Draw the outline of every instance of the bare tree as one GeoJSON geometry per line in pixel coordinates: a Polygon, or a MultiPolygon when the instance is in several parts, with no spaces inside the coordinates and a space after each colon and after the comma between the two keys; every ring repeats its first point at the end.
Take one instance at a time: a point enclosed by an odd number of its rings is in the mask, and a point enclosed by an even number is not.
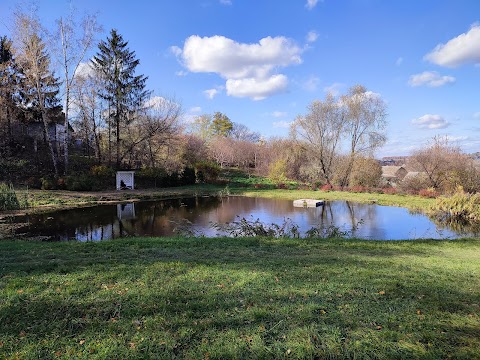
{"type": "Polygon", "coordinates": [[[22,70],[22,76],[23,92],[25,99],[25,107],[38,106],[41,116],[44,128],[44,134],[49,147],[51,157],[54,169],[55,176],[58,176],[58,171],[57,160],[53,143],[49,133],[48,127],[50,122],[49,115],[49,108],[55,105],[57,95],[59,91],[59,85],[58,80],[50,69],[50,58],[46,50],[46,46],[40,36],[42,29],[40,23],[36,17],[18,11],[15,14],[15,31],[16,47],[18,54],[18,61],[22,70]]]}
{"type": "Polygon", "coordinates": [[[344,176],[340,183],[340,187],[348,186],[349,180],[353,167],[357,155],[371,155],[373,151],[385,143],[386,139],[384,131],[386,127],[386,105],[379,95],[367,90],[363,85],[354,85],[349,91],[347,95],[342,96],[341,103],[344,109],[345,125],[345,129],[349,146],[349,158],[344,176]]]}
{"type": "Polygon", "coordinates": [[[336,98],[329,93],[324,101],[318,100],[311,103],[308,108],[308,113],[303,116],[298,116],[292,126],[291,131],[294,138],[305,144],[314,167],[319,167],[320,173],[328,184],[331,184],[334,168],[334,164],[340,142],[345,129],[345,121],[344,114],[336,98]]]}
{"type": "Polygon", "coordinates": [[[97,33],[101,31],[101,28],[97,23],[96,17],[92,15],[86,15],[81,21],[80,25],[75,21],[76,15],[73,9],[66,18],[60,17],[57,21],[58,32],[56,36],[58,43],[56,50],[58,61],[62,69],[63,77],[64,96],[65,108],[64,106],[65,119],[64,132],[65,130],[63,147],[64,153],[64,172],[67,173],[68,169],[69,117],[69,113],[71,105],[71,92],[75,79],[75,75],[80,65],[85,58],[88,51],[92,48],[95,43],[95,37],[97,33]]]}

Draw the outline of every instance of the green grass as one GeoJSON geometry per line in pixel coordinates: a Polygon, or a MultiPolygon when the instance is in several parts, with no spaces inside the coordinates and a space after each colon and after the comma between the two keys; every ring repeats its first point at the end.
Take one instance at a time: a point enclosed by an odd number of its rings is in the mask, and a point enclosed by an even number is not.
{"type": "Polygon", "coordinates": [[[93,243],[47,243],[18,241],[0,242],[0,358],[49,359],[66,358],[153,358],[224,359],[228,358],[433,359],[480,359],[480,240],[383,242],[350,240],[330,240],[166,238],[135,238],[93,243]]]}
{"type": "Polygon", "coordinates": [[[373,203],[381,205],[404,207],[413,210],[417,210],[426,211],[435,203],[435,199],[425,198],[418,196],[408,195],[369,193],[358,193],[338,191],[325,191],[283,190],[279,189],[273,190],[253,189],[243,190],[242,194],[246,196],[254,196],[270,198],[279,198],[291,200],[306,198],[325,200],[344,200],[362,203],[373,203]]]}

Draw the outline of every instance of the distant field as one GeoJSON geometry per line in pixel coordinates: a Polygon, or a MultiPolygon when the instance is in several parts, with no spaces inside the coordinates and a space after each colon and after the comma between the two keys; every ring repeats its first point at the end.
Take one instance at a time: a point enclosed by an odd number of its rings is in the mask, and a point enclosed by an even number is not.
{"type": "Polygon", "coordinates": [[[162,358],[216,359],[235,358],[308,358],[461,359],[480,359],[480,240],[383,242],[352,240],[302,240],[280,239],[135,238],[93,243],[49,243],[18,241],[0,241],[0,358],[48,359],[65,358],[162,358]]]}

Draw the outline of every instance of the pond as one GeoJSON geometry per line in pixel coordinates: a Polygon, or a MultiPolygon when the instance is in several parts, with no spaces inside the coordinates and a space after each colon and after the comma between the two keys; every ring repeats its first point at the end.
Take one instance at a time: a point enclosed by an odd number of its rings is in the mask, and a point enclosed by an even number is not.
{"type": "Polygon", "coordinates": [[[27,224],[16,232],[23,235],[46,238],[55,241],[75,239],[82,241],[93,241],[130,236],[171,236],[176,234],[175,230],[188,228],[197,234],[208,236],[219,236],[218,230],[212,228],[212,223],[223,224],[245,218],[251,221],[258,220],[265,224],[282,224],[287,220],[297,225],[302,235],[312,227],[323,228],[335,226],[352,236],[366,239],[389,240],[431,238],[436,239],[455,238],[466,235],[435,224],[425,215],[412,213],[404,208],[355,203],[344,201],[332,201],[315,208],[295,208],[292,201],[287,200],[243,197],[218,198],[214,197],[198,197],[157,201],[148,201],[99,206],[32,215],[13,220],[27,224]]]}

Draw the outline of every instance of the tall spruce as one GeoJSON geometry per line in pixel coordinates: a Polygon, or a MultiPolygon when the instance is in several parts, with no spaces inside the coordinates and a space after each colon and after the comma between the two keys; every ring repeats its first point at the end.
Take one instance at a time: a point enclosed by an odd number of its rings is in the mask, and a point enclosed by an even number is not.
{"type": "Polygon", "coordinates": [[[1,149],[6,155],[10,155],[11,145],[13,140],[12,127],[12,122],[15,117],[18,88],[18,70],[13,56],[12,41],[5,36],[0,38],[0,107],[4,110],[0,112],[0,131],[2,142],[1,149]]]}
{"type": "Polygon", "coordinates": [[[139,64],[139,60],[135,56],[135,52],[128,49],[128,42],[124,41],[122,36],[114,29],[112,29],[106,41],[101,41],[97,54],[93,59],[93,65],[103,81],[103,89],[99,92],[100,97],[108,103],[109,113],[108,111],[109,120],[113,122],[114,130],[116,138],[116,167],[120,167],[121,156],[120,152],[122,139],[121,134],[121,126],[127,126],[134,119],[138,110],[141,109],[150,92],[145,89],[147,77],[143,75],[136,75],[136,69],[139,64]]]}

